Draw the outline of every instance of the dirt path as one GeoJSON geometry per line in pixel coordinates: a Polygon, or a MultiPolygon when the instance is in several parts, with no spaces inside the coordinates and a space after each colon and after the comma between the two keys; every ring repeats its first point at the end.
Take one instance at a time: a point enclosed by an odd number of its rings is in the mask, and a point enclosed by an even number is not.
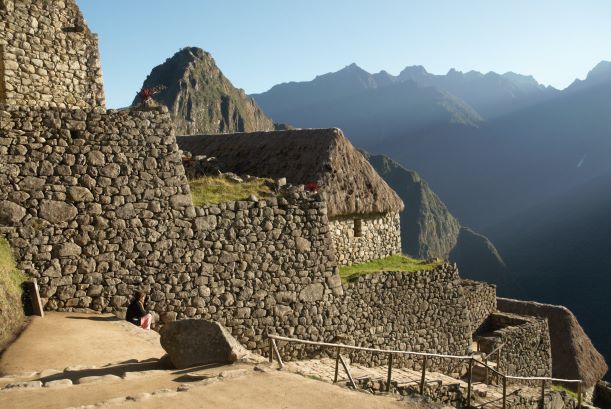
{"type": "Polygon", "coordinates": [[[16,342],[7,349],[0,359],[0,374],[11,374],[25,372],[35,372],[51,368],[61,370],[67,367],[80,366],[90,367],[135,360],[139,361],[163,356],[164,352],[159,343],[158,333],[143,330],[111,315],[68,313],[47,313],[45,318],[35,317],[16,342]]]}
{"type": "Polygon", "coordinates": [[[44,319],[36,318],[0,359],[0,373],[7,375],[0,378],[0,408],[21,408],[60,409],[69,407],[100,408],[222,408],[278,409],[303,408],[323,409],[330,408],[344,409],[353,408],[425,408],[423,404],[401,401],[394,397],[373,396],[295,374],[273,369],[267,363],[258,365],[244,363],[225,366],[192,368],[184,370],[169,369],[159,359],[164,353],[156,333],[144,331],[111,315],[63,313],[50,313],[44,319]]]}

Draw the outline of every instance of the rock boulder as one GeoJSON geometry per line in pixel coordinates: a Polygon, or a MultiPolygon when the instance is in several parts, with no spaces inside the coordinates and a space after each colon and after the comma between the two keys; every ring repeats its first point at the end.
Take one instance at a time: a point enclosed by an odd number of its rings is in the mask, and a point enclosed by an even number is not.
{"type": "Polygon", "coordinates": [[[212,321],[191,319],[175,321],[164,325],[161,331],[161,345],[167,353],[173,365],[178,369],[213,363],[220,364],[232,363],[251,354],[241,346],[221,324],[212,321]]]}

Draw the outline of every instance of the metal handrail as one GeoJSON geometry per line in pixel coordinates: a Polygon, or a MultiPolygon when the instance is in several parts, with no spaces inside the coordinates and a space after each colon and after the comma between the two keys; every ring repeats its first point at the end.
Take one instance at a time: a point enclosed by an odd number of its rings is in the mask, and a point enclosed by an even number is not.
{"type": "Polygon", "coordinates": [[[488,358],[494,354],[498,352],[500,353],[501,348],[506,344],[504,343],[502,343],[495,348],[489,353],[484,353],[485,358],[488,358]]]}
{"type": "MultiPolygon", "coordinates": [[[[280,367],[284,367],[276,342],[276,340],[311,345],[332,347],[337,349],[335,376],[334,382],[337,382],[338,368],[340,361],[346,372],[354,389],[356,386],[347,365],[340,354],[340,349],[345,349],[389,354],[388,376],[386,388],[387,392],[390,390],[391,374],[392,368],[392,356],[396,354],[399,355],[414,355],[423,357],[422,374],[420,385],[420,393],[422,394],[424,390],[424,386],[427,358],[432,357],[465,360],[469,360],[469,370],[467,400],[467,406],[470,406],[471,396],[472,372],[473,365],[477,363],[484,366],[502,378],[503,398],[503,409],[506,409],[506,399],[507,379],[542,381],[542,402],[544,402],[544,391],[546,382],[553,382],[578,383],[578,408],[582,408],[582,380],[554,378],[552,377],[527,377],[506,375],[491,367],[485,362],[480,361],[472,356],[439,354],[435,353],[394,350],[387,350],[375,348],[361,347],[350,345],[311,341],[268,334],[270,342],[270,362],[272,362],[274,354],[279,363],[280,367]]],[[[501,344],[497,349],[499,349],[505,344],[501,344]]]]}

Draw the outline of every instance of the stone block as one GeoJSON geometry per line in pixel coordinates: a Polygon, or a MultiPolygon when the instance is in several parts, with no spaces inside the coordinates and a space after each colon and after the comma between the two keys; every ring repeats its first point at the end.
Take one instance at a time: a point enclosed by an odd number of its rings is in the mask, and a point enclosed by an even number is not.
{"type": "Polygon", "coordinates": [[[23,207],[11,201],[4,200],[0,202],[0,224],[7,225],[14,225],[18,223],[25,217],[26,213],[26,209],[23,207]]]}
{"type": "Polygon", "coordinates": [[[47,200],[43,200],[40,206],[39,212],[39,216],[48,221],[55,224],[61,223],[67,221],[73,220],[76,216],[78,212],[77,208],[70,204],[61,201],[47,200]]]}
{"type": "Polygon", "coordinates": [[[222,325],[216,322],[204,320],[182,320],[172,322],[164,325],[161,331],[161,345],[168,354],[173,365],[178,369],[213,363],[220,364],[231,363],[249,354],[230,334],[222,325]]]}

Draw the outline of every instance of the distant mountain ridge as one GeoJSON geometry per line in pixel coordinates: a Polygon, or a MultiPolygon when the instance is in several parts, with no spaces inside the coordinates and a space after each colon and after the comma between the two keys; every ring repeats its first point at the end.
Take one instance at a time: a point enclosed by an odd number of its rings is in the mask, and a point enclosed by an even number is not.
{"type": "Polygon", "coordinates": [[[541,85],[531,76],[526,76],[509,72],[501,75],[491,72],[485,74],[475,71],[465,73],[452,69],[445,75],[437,75],[427,72],[423,66],[407,66],[398,76],[394,76],[385,71],[371,74],[354,63],[338,71],[318,76],[311,81],[285,83],[276,85],[266,92],[252,95],[267,113],[279,120],[293,122],[299,125],[300,120],[295,111],[301,108],[357,94],[364,91],[388,87],[406,82],[412,82],[421,87],[434,87],[441,91],[447,92],[461,99],[472,107],[484,118],[494,117],[511,105],[513,110],[532,104],[555,94],[558,90],[541,85]]]}
{"type": "Polygon", "coordinates": [[[417,170],[463,221],[479,230],[568,187],[577,185],[610,169],[611,139],[606,136],[611,128],[611,80],[611,63],[603,62],[593,69],[586,78],[561,91],[540,84],[530,76],[511,73],[504,74],[450,71],[445,75],[430,74],[421,66],[407,67],[398,77],[386,73],[370,74],[353,64],[337,72],[321,75],[312,81],[280,84],[265,93],[253,96],[273,118],[300,127],[321,127],[336,126],[343,129],[355,145],[375,154],[391,154],[395,160],[417,170]]]}
{"type": "MultiPolygon", "coordinates": [[[[162,87],[162,91],[152,97],[159,103],[167,106],[173,117],[178,134],[186,135],[200,133],[204,134],[219,133],[262,131],[274,129],[274,123],[259,107],[254,100],[245,94],[243,90],[235,88],[229,80],[223,75],[210,54],[199,48],[188,47],[181,50],[162,64],[154,68],[143,84],[142,89],[149,88],[162,87]]],[[[138,95],[134,100],[133,105],[137,105],[139,101],[138,95]]]]}

